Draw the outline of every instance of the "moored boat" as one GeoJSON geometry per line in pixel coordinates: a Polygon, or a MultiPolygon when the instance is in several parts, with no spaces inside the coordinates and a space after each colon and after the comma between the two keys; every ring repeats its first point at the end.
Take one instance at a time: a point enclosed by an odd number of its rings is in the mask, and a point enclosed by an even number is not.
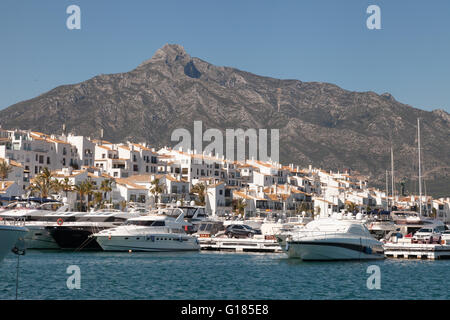
{"type": "Polygon", "coordinates": [[[196,237],[189,235],[184,231],[188,223],[184,221],[184,213],[182,213],[176,218],[163,215],[150,215],[129,219],[124,225],[111,229],[101,231],[93,235],[104,251],[141,251],[152,252],[175,251],[196,251],[200,249],[198,241],[196,237]]]}
{"type": "Polygon", "coordinates": [[[21,226],[5,224],[0,224],[0,263],[4,259],[7,254],[14,248],[19,239],[25,236],[28,231],[25,227],[21,226]]]}
{"type": "Polygon", "coordinates": [[[359,260],[384,259],[383,243],[373,238],[362,222],[351,220],[341,220],[330,218],[325,218],[313,221],[307,224],[305,228],[297,231],[288,236],[284,239],[278,238],[278,242],[285,242],[285,246],[281,248],[292,258],[299,258],[303,260],[359,260]]]}

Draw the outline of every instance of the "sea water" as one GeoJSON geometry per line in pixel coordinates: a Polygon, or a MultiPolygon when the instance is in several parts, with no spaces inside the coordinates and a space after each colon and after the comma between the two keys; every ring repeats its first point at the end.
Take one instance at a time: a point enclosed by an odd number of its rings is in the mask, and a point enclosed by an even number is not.
{"type": "MultiPolygon", "coordinates": [[[[198,252],[176,253],[127,253],[54,251],[37,251],[31,250],[19,258],[19,276],[18,299],[225,299],[450,299],[450,260],[429,261],[425,260],[397,260],[334,262],[302,262],[301,260],[289,259],[283,254],[198,252]],[[367,272],[370,265],[377,265],[380,269],[380,289],[368,289],[367,280],[372,274],[367,272]],[[70,289],[69,278],[74,276],[69,266],[77,266],[79,270],[79,289],[70,289]]],[[[16,287],[17,256],[10,254],[0,265],[0,299],[15,299],[16,287]]]]}

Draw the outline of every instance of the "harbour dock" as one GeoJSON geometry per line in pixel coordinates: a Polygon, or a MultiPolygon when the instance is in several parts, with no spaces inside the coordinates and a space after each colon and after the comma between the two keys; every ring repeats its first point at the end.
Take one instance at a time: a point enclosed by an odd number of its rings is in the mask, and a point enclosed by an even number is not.
{"type": "Polygon", "coordinates": [[[423,244],[407,242],[400,242],[398,243],[388,243],[384,245],[385,254],[386,258],[409,259],[428,259],[433,260],[446,259],[450,259],[450,244],[423,244]]]}
{"type": "Polygon", "coordinates": [[[275,239],[266,239],[263,237],[259,237],[255,236],[255,238],[223,238],[219,237],[205,238],[198,238],[199,243],[202,250],[223,251],[246,252],[270,252],[275,253],[282,252],[281,247],[275,239]]]}

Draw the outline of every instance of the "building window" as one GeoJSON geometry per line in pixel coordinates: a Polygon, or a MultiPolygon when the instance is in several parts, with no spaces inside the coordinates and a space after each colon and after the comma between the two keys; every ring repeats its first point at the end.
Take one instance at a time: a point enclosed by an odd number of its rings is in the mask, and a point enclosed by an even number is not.
{"type": "Polygon", "coordinates": [[[50,165],[50,157],[47,157],[47,164],[50,165]]]}

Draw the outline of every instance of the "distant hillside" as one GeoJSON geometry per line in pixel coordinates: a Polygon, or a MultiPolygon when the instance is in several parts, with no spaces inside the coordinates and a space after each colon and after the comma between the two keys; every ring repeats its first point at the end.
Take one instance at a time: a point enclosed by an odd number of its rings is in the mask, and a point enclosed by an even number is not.
{"type": "Polygon", "coordinates": [[[116,142],[127,140],[147,141],[156,146],[171,145],[170,134],[176,127],[192,130],[194,120],[202,120],[204,128],[280,128],[280,158],[283,163],[293,163],[305,166],[310,164],[327,169],[340,169],[349,168],[368,175],[377,186],[384,186],[385,172],[390,167],[389,150],[392,141],[395,152],[395,164],[398,181],[405,178],[408,191],[417,189],[416,118],[421,117],[424,170],[427,192],[436,195],[450,195],[450,115],[442,110],[427,112],[398,102],[389,94],[379,95],[373,92],[350,92],[332,84],[294,80],[282,80],[260,76],[232,68],[215,66],[197,58],[191,58],[180,45],[165,45],[151,58],[130,72],[110,75],[100,75],[78,84],[60,86],[33,99],[15,104],[0,112],[0,123],[3,128],[28,128],[48,133],[60,132],[63,124],[74,133],[97,137],[103,127],[106,139],[116,142]]]}

